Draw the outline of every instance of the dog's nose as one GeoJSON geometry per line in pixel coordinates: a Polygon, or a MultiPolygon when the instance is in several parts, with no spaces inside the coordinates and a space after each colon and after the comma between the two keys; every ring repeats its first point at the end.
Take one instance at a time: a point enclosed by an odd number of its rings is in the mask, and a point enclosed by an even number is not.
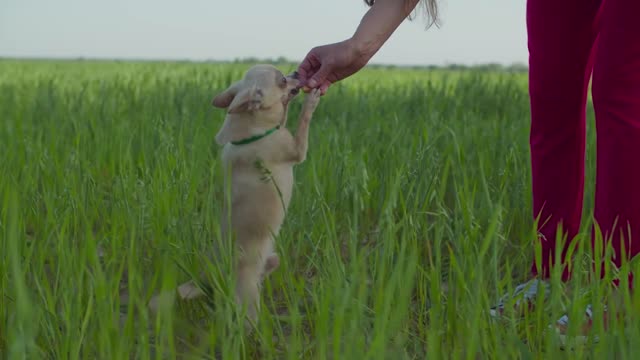
{"type": "Polygon", "coordinates": [[[294,71],[291,75],[292,78],[297,80],[299,77],[299,73],[296,71],[294,71]]]}

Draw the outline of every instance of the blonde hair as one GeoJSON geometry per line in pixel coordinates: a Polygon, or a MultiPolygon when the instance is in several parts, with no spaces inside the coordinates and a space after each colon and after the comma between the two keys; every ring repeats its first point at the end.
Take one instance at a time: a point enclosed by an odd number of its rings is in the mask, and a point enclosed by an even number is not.
{"type": "MultiPolygon", "coordinates": [[[[415,9],[422,8],[424,16],[427,22],[427,29],[433,25],[439,27],[440,22],[439,22],[438,0],[420,0],[415,9]]],[[[369,6],[373,6],[376,0],[363,0],[369,6]]],[[[407,19],[412,20],[413,16],[409,15],[407,19]]]]}

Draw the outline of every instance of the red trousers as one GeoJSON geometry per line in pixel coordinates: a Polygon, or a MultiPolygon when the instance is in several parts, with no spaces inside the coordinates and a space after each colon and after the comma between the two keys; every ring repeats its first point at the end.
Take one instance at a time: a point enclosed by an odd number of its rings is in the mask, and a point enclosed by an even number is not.
{"type": "MultiPolygon", "coordinates": [[[[564,242],[563,260],[570,242],[578,233],[582,215],[584,184],[586,108],[589,80],[592,79],[592,95],[596,119],[597,154],[596,159],[595,221],[616,252],[614,262],[618,267],[621,261],[620,250],[623,244],[628,259],[640,252],[640,0],[527,0],[527,21],[529,56],[529,83],[531,114],[530,144],[532,167],[533,208],[537,220],[542,250],[542,264],[532,263],[533,276],[547,277],[554,263],[557,231],[560,224],[568,241],[564,242]]],[[[563,279],[569,279],[570,272],[564,266],[563,279]]]]}

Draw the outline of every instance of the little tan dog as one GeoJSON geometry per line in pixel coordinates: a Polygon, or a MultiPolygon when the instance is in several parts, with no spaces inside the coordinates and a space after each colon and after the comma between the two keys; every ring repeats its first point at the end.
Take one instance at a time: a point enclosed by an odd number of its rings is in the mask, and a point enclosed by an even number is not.
{"type": "MultiPolygon", "coordinates": [[[[234,238],[238,252],[235,294],[238,304],[246,306],[248,318],[255,323],[260,309],[260,289],[263,279],[279,266],[279,257],[275,251],[275,239],[285,218],[285,214],[291,199],[293,183],[293,166],[304,161],[307,153],[309,127],[312,115],[320,100],[320,90],[312,90],[306,97],[300,114],[298,128],[295,137],[285,128],[289,102],[298,94],[299,84],[297,72],[285,77],[278,69],[270,65],[256,65],[248,70],[243,79],[233,84],[213,99],[213,106],[228,110],[222,127],[215,138],[218,144],[223,145],[222,162],[231,187],[230,204],[225,203],[221,225],[222,235],[226,236],[229,231],[234,238]],[[227,222],[230,208],[230,230],[227,222]]],[[[178,294],[183,299],[191,299],[204,294],[192,281],[178,287],[178,294]]],[[[158,309],[158,296],[150,301],[151,309],[158,309]]]]}

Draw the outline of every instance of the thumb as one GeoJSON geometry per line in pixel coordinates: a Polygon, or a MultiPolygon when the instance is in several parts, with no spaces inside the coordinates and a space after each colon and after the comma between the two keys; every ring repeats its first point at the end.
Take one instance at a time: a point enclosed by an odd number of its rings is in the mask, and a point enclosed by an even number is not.
{"type": "Polygon", "coordinates": [[[309,81],[308,80],[307,86],[311,88],[315,88],[319,85],[325,82],[326,77],[329,75],[332,70],[332,66],[328,65],[327,63],[323,63],[318,71],[313,75],[309,81]]]}

